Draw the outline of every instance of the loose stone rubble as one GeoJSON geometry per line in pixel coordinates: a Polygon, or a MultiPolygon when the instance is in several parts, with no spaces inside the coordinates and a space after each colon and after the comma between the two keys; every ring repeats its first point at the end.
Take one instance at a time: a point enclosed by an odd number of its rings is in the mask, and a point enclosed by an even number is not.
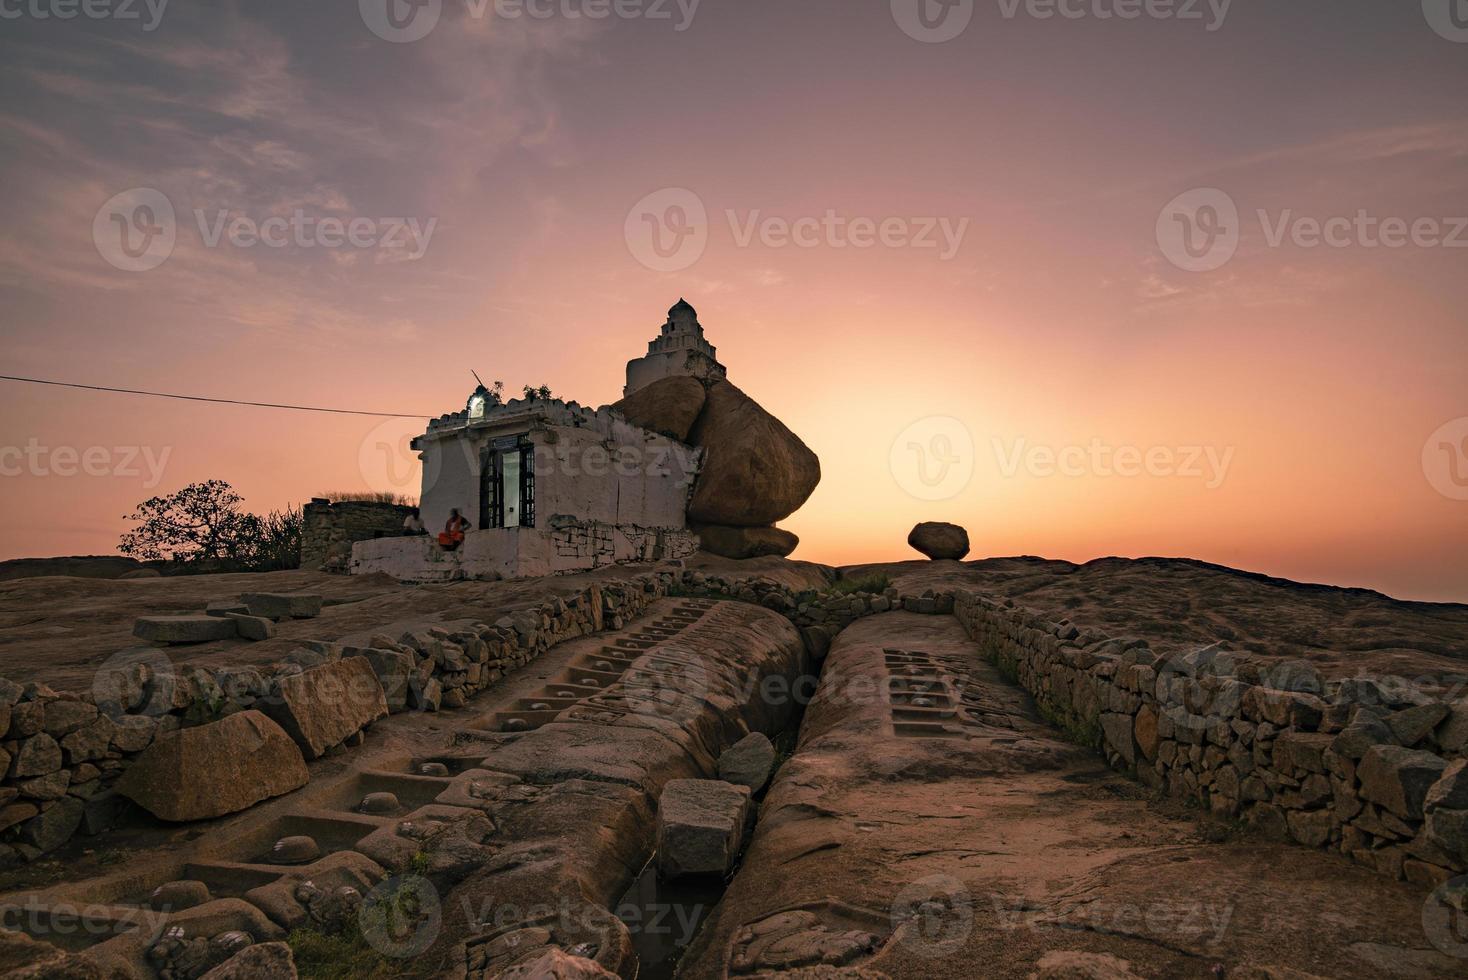
{"type": "Polygon", "coordinates": [[[1241,817],[1270,835],[1313,847],[1329,847],[1372,869],[1432,889],[1468,869],[1468,800],[1454,791],[1459,777],[1449,777],[1450,764],[1462,759],[1464,705],[1435,702],[1419,690],[1396,689],[1361,677],[1328,682],[1301,664],[1283,672],[1266,660],[1234,654],[1221,644],[1162,660],[1141,640],[1100,636],[1066,622],[1049,622],[1012,604],[960,591],[955,614],[994,659],[1036,698],[1043,712],[1149,786],[1195,800],[1217,813],[1241,817]]]}

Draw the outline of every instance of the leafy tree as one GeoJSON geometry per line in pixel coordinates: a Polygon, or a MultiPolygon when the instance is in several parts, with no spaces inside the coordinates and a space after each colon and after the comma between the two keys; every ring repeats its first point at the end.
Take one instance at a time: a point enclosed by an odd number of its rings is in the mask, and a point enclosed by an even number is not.
{"type": "Polygon", "coordinates": [[[192,571],[261,570],[298,567],[301,527],[300,512],[294,508],[261,517],[242,510],[243,498],[224,480],[211,480],[189,485],[172,494],[153,497],[139,504],[135,512],[125,517],[138,525],[121,536],[118,552],[142,560],[171,562],[192,571]]]}
{"type": "Polygon", "coordinates": [[[547,385],[542,384],[538,388],[528,385],[523,386],[523,395],[524,399],[529,401],[544,400],[550,400],[554,398],[551,388],[547,385]]]}

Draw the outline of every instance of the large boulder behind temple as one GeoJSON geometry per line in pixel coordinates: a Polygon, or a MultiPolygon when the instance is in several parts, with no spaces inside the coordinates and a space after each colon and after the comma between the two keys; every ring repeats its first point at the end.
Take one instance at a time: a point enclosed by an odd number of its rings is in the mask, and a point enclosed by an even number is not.
{"type": "Polygon", "coordinates": [[[656,381],[617,402],[611,407],[622,414],[632,424],[670,437],[687,443],[689,434],[705,404],[706,393],[702,383],[692,377],[674,376],[656,381]]]}
{"type": "Polygon", "coordinates": [[[814,453],[788,428],[728,381],[717,381],[708,387],[706,402],[688,437],[688,443],[705,450],[705,458],[688,511],[690,521],[703,524],[748,527],[771,525],[795,512],[808,498],[820,480],[820,462],[814,453]]]}
{"type": "Polygon", "coordinates": [[[158,737],[134,762],[117,783],[116,791],[162,819],[179,822],[210,818],[240,811],[268,798],[284,794],[307,784],[309,777],[301,752],[288,735],[276,724],[256,710],[242,711],[210,724],[171,732],[158,737]]]}

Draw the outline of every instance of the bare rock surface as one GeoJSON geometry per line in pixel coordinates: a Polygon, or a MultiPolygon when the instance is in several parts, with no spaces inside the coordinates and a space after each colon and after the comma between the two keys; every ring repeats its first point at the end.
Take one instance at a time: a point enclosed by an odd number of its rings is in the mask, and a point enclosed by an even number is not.
{"type": "MultiPolygon", "coordinates": [[[[209,602],[250,591],[307,592],[325,597],[320,617],[277,622],[273,640],[251,642],[238,638],[170,648],[166,653],[176,668],[264,665],[282,661],[308,640],[341,641],[351,637],[354,645],[367,647],[369,638],[396,624],[483,620],[488,609],[503,617],[536,605],[549,596],[569,597],[592,584],[625,581],[648,570],[646,566],[615,566],[556,578],[482,582],[473,581],[406,586],[384,575],[348,576],[301,570],[263,573],[181,576],[134,582],[77,578],[28,578],[0,583],[0,677],[21,684],[37,679],[59,690],[90,691],[98,681],[99,668],[118,652],[138,648],[131,629],[139,616],[170,615],[182,610],[204,610],[209,602]]],[[[702,553],[686,561],[686,565],[712,574],[768,577],[796,591],[819,588],[830,582],[830,569],[813,563],[767,558],[738,562],[702,553]]]]}
{"type": "Polygon", "coordinates": [[[687,443],[689,434],[706,401],[706,394],[703,384],[692,377],[675,376],[657,380],[610,406],[633,424],[687,443]]]}
{"type": "MultiPolygon", "coordinates": [[[[1219,643],[1238,653],[1317,670],[1326,678],[1380,674],[1414,678],[1468,673],[1468,604],[1405,602],[1372,591],[1301,583],[1188,559],[1154,558],[1105,558],[1081,564],[1030,557],[988,559],[953,565],[919,560],[847,567],[845,573],[881,572],[903,591],[920,594],[926,589],[968,588],[1007,600],[1056,621],[1064,619],[1104,635],[1144,639],[1164,659],[1219,643]]],[[[1468,740],[1468,711],[1465,707],[1462,734],[1468,740]]]]}
{"type": "Polygon", "coordinates": [[[819,459],[790,429],[728,381],[716,381],[707,390],[707,400],[689,436],[689,442],[707,453],[687,512],[691,522],[742,527],[773,526],[799,508],[812,493],[820,479],[819,459]]]}
{"type": "Polygon", "coordinates": [[[0,561],[0,581],[22,578],[49,577],[71,577],[115,579],[140,570],[152,571],[135,559],[117,555],[103,556],[70,556],[50,558],[23,558],[0,561]]]}
{"type": "MultiPolygon", "coordinates": [[[[465,959],[470,978],[491,977],[538,955],[538,946],[552,944],[570,951],[583,942],[596,946],[595,961],[611,971],[629,976],[631,941],[626,926],[609,913],[652,855],[657,838],[659,796],[682,779],[706,783],[716,769],[718,755],[750,730],[776,730],[792,715],[793,702],[763,697],[761,680],[772,675],[792,679],[804,665],[804,647],[788,619],[762,607],[734,602],[665,599],[649,610],[651,620],[683,608],[702,612],[697,620],[644,653],[620,680],[552,721],[524,733],[485,738],[477,768],[458,777],[463,787],[439,798],[478,807],[494,821],[493,855],[473,868],[443,901],[443,931],[436,948],[451,960],[465,959]],[[503,922],[493,931],[475,918],[485,908],[553,909],[545,919],[503,922]]],[[[568,650],[602,651],[605,638],[591,637],[565,645],[568,650]]],[[[747,806],[748,790],[716,782],[722,794],[734,794],[747,806]]]]}
{"type": "Polygon", "coordinates": [[[243,711],[216,722],[160,735],[135,761],[118,782],[116,791],[162,819],[173,821],[199,820],[233,813],[305,785],[309,777],[299,748],[279,726],[257,711],[243,711]]]}
{"type": "Polygon", "coordinates": [[[797,746],[772,783],[739,873],[680,967],[687,976],[755,976],[799,969],[867,970],[899,980],[971,977],[1200,977],[1248,975],[1380,977],[1382,967],[1351,948],[1363,944],[1396,949],[1399,960],[1452,976],[1462,963],[1432,948],[1422,929],[1423,892],[1321,852],[1201,828],[1195,811],[1151,800],[1145,788],[1111,771],[1089,750],[1063,741],[1039,719],[1027,696],[1003,680],[952,618],[901,612],[863,618],[835,638],[797,746]]]}

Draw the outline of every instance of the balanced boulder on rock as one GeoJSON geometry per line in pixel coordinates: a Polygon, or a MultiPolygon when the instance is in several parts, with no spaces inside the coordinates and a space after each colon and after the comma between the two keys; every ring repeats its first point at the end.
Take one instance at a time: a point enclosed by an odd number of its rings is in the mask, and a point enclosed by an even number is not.
{"type": "Polygon", "coordinates": [[[722,380],[708,386],[706,402],[688,437],[689,444],[705,450],[705,458],[688,511],[691,522],[739,527],[771,526],[797,510],[814,490],[820,479],[819,459],[793,432],[734,385],[722,380]]]}
{"type": "Polygon", "coordinates": [[[116,791],[162,819],[173,821],[206,819],[233,813],[305,785],[309,778],[300,750],[279,726],[257,711],[243,711],[209,724],[159,735],[117,782],[116,791]]]}
{"type": "Polygon", "coordinates": [[[968,554],[970,547],[968,536],[964,528],[950,523],[936,522],[924,522],[916,525],[908,536],[908,544],[929,558],[934,560],[947,559],[961,559],[968,554]]]}
{"type": "Polygon", "coordinates": [[[694,524],[689,528],[699,535],[702,549],[713,554],[734,559],[746,559],[765,556],[785,557],[794,551],[800,539],[792,533],[775,527],[734,527],[715,525],[694,524]]]}

